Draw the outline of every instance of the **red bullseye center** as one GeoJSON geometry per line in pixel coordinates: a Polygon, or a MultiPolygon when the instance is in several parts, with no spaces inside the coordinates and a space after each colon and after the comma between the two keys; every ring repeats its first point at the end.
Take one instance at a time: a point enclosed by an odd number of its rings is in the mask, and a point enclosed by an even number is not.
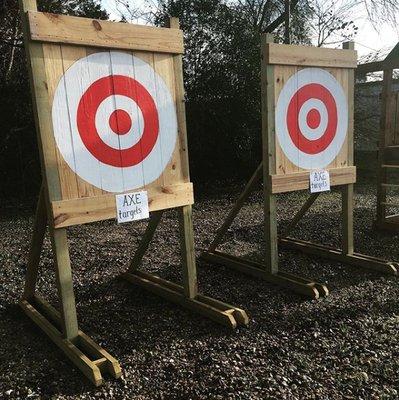
{"type": "Polygon", "coordinates": [[[321,121],[321,117],[319,111],[316,109],[311,109],[307,115],[307,124],[311,129],[315,129],[319,127],[321,121]]]}
{"type": "Polygon", "coordinates": [[[113,132],[119,135],[123,135],[127,134],[130,130],[132,126],[132,121],[130,115],[125,111],[120,109],[116,109],[110,116],[109,120],[109,124],[113,132]]]}

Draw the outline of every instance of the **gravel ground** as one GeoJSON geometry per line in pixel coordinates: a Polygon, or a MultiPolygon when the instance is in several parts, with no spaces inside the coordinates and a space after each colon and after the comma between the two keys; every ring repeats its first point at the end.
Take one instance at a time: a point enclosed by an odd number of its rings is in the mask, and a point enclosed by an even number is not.
{"type": "MultiPolygon", "coordinates": [[[[31,210],[22,207],[16,210],[2,209],[0,215],[0,399],[28,398],[79,399],[104,398],[127,399],[168,399],[172,398],[247,399],[397,399],[399,395],[399,350],[398,346],[399,320],[399,287],[397,279],[293,252],[281,252],[281,268],[328,284],[331,294],[327,299],[311,301],[267,283],[200,261],[198,265],[200,291],[241,307],[250,315],[250,326],[232,332],[116,278],[122,272],[145,227],[144,223],[117,225],[112,221],[71,228],[69,234],[79,320],[82,329],[119,360],[123,369],[123,379],[116,381],[109,378],[101,388],[95,389],[67,360],[63,355],[24,315],[17,305],[23,286],[29,240],[34,216],[31,210]]],[[[399,261],[398,235],[378,233],[372,230],[375,201],[374,186],[357,186],[355,218],[355,243],[357,251],[399,261]]],[[[262,215],[261,192],[256,192],[240,214],[228,235],[223,249],[237,255],[259,258],[262,251],[262,215]]],[[[145,258],[144,268],[174,281],[180,281],[177,223],[173,211],[168,213],[153,242],[150,255],[145,258]]],[[[335,245],[339,242],[339,221],[340,201],[338,193],[320,198],[295,232],[297,237],[335,245]]],[[[205,199],[198,198],[194,210],[195,235],[198,255],[211,242],[216,229],[231,206],[238,192],[228,187],[224,193],[215,193],[205,199]]],[[[40,292],[56,304],[51,251],[47,237],[42,260],[40,292]]],[[[305,198],[306,192],[281,197],[279,204],[280,227],[284,225],[305,198]]]]}

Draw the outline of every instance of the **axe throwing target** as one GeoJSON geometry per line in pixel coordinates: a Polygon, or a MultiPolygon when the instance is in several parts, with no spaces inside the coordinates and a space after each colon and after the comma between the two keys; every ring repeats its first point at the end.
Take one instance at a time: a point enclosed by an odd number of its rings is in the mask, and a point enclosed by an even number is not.
{"type": "Polygon", "coordinates": [[[173,97],[164,81],[149,64],[129,53],[112,51],[94,53],[75,62],[65,73],[58,84],[53,101],[52,115],[55,139],[60,152],[68,165],[77,175],[94,186],[110,192],[119,192],[135,189],[143,185],[143,171],[145,171],[146,184],[156,180],[162,173],[169,162],[175,147],[177,135],[177,126],[176,111],[173,97]]]}

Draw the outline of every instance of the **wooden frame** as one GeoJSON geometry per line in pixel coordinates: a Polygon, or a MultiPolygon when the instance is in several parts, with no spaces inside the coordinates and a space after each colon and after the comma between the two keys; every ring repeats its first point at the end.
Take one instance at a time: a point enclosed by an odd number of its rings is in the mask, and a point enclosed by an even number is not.
{"type": "Polygon", "coordinates": [[[111,49],[115,48],[133,51],[147,51],[141,57],[158,58],[157,53],[165,53],[158,57],[160,64],[166,65],[172,76],[178,132],[174,153],[164,171],[168,176],[144,187],[148,191],[151,216],[147,229],[124,277],[127,282],[133,283],[191,310],[199,313],[229,328],[248,324],[248,317],[243,310],[205,296],[198,294],[192,220],[193,188],[189,178],[182,64],[183,42],[178,20],[174,18],[170,19],[168,28],[152,28],[79,18],[38,13],[35,0],[20,0],[20,4],[32,93],[43,175],[43,182],[38,203],[33,236],[29,255],[25,288],[20,304],[24,311],[70,359],[94,385],[99,386],[103,381],[103,373],[109,373],[117,379],[122,375],[118,361],[96,344],[85,334],[79,330],[77,318],[66,227],[116,217],[115,196],[84,182],[66,165],[57,148],[54,137],[51,103],[55,85],[65,71],[64,58],[58,56],[64,43],[66,52],[74,52],[69,64],[101,47],[111,49]],[[176,207],[178,211],[183,274],[183,285],[177,285],[150,274],[138,271],[143,257],[160,222],[163,210],[176,207]],[[48,226],[53,249],[58,292],[60,299],[60,313],[35,293],[39,262],[45,233],[48,226]],[[94,50],[87,51],[83,46],[95,46],[94,50]],[[71,190],[72,184],[83,190],[71,190]]]}
{"type": "Polygon", "coordinates": [[[397,44],[383,61],[369,63],[358,66],[358,75],[364,75],[368,73],[382,71],[383,73],[383,84],[381,98],[380,132],[378,144],[377,189],[377,202],[376,219],[374,225],[378,229],[395,232],[399,231],[399,215],[388,212],[393,208],[397,208],[398,204],[387,201],[388,190],[399,187],[398,183],[391,183],[390,174],[395,173],[399,171],[399,92],[393,90],[393,70],[399,68],[399,44],[397,44]]]}
{"type": "Polygon", "coordinates": [[[398,264],[353,252],[353,184],[356,179],[356,169],[353,165],[353,109],[354,87],[354,69],[356,65],[356,55],[353,43],[345,43],[343,50],[320,49],[298,46],[273,44],[273,35],[262,35],[262,106],[263,160],[248,183],[217,233],[214,240],[202,257],[210,262],[222,264],[242,272],[284,287],[297,293],[314,299],[329,295],[329,290],[325,285],[306,278],[296,276],[279,270],[278,244],[306,253],[328,258],[341,262],[393,275],[397,274],[398,264]],[[342,194],[342,249],[336,249],[287,237],[319,196],[318,192],[311,195],[279,238],[277,232],[276,197],[278,193],[307,189],[309,188],[309,171],[301,169],[296,172],[287,172],[286,168],[280,168],[275,126],[276,84],[281,85],[281,81],[285,82],[287,78],[281,79],[274,67],[281,65],[289,65],[288,70],[295,66],[331,67],[342,68],[343,72],[337,71],[337,76],[346,76],[349,116],[347,138],[338,157],[342,160],[337,166],[333,167],[335,160],[328,169],[331,175],[331,186],[340,186],[342,194]],[[257,263],[223,253],[217,250],[229,228],[253,189],[263,179],[264,195],[264,212],[265,216],[264,231],[266,247],[264,263],[257,263]]]}

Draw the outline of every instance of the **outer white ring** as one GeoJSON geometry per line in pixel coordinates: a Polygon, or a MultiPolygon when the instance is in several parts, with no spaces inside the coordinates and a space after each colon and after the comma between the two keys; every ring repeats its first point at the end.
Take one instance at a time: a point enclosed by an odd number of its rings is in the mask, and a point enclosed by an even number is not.
{"type": "MultiPolygon", "coordinates": [[[[292,163],[304,169],[312,169],[323,168],[330,164],[339,153],[346,138],[348,127],[348,100],[342,87],[338,81],[328,72],[322,69],[316,68],[306,68],[299,71],[290,78],[284,86],[280,94],[277,102],[275,115],[276,129],[276,133],[280,146],[287,157],[292,163]],[[287,123],[287,119],[288,107],[292,98],[301,87],[312,83],[317,83],[325,87],[331,94],[335,100],[337,108],[337,128],[335,137],[327,148],[319,153],[315,154],[308,154],[300,150],[293,142],[289,134],[287,123]]],[[[308,131],[309,135],[312,132],[308,131]]]]}
{"type": "MultiPolygon", "coordinates": [[[[151,66],[139,58],[127,53],[111,51],[95,53],[76,61],[65,73],[58,84],[53,101],[52,116],[55,140],[60,151],[66,162],[73,171],[84,180],[97,187],[110,192],[121,192],[138,188],[153,182],[161,175],[169,162],[175,148],[177,136],[177,121],[175,105],[171,94],[165,82],[151,66]],[[105,164],[94,157],[88,150],[81,139],[77,125],[77,111],[80,100],[91,84],[102,78],[111,75],[121,75],[131,77],[144,86],[154,100],[158,112],[159,124],[159,130],[157,142],[151,152],[141,163],[131,167],[119,168],[105,164]]],[[[132,107],[128,110],[125,100],[119,105],[117,100],[114,106],[110,101],[103,111],[106,118],[116,109],[120,108],[125,109],[129,114],[138,113],[138,107],[132,107]]],[[[140,114],[134,119],[140,124],[140,114]]],[[[118,146],[125,148],[123,141],[118,146]]],[[[115,133],[115,137],[124,137],[115,133]]],[[[144,129],[139,126],[139,133],[144,129]]],[[[112,96],[116,98],[125,96],[112,96]]]]}

